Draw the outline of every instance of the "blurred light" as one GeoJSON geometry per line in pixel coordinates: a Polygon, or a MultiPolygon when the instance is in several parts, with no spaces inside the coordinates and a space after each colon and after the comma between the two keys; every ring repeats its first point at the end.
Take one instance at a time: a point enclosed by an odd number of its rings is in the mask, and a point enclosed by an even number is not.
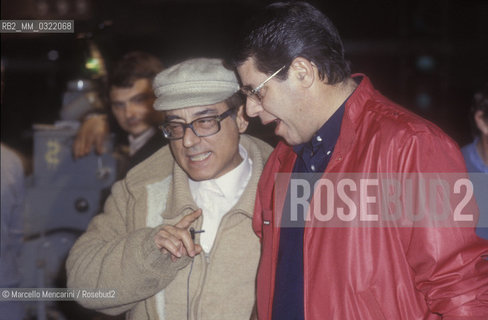
{"type": "Polygon", "coordinates": [[[85,66],[87,69],[93,72],[92,77],[94,78],[98,78],[105,77],[107,72],[106,71],[104,60],[102,55],[98,47],[95,42],[91,41],[88,41],[89,51],[88,59],[87,60],[85,66]]]}
{"type": "Polygon", "coordinates": [[[84,85],[84,84],[83,80],[78,80],[77,83],[77,89],[81,91],[83,89],[84,85]]]}
{"type": "Polygon", "coordinates": [[[69,9],[69,3],[65,0],[58,0],[56,4],[57,10],[60,15],[65,15],[68,13],[69,9]]]}
{"type": "Polygon", "coordinates": [[[95,58],[92,58],[88,59],[85,65],[86,68],[90,70],[95,72],[99,72],[100,70],[100,60],[95,58]]]}
{"type": "Polygon", "coordinates": [[[47,56],[50,61],[54,61],[58,60],[59,56],[59,52],[56,50],[50,50],[47,55],[47,56]]]}
{"type": "Polygon", "coordinates": [[[106,29],[106,28],[111,26],[113,25],[113,21],[111,20],[104,20],[104,21],[98,24],[98,28],[101,30],[106,29]]]}
{"type": "Polygon", "coordinates": [[[435,67],[436,62],[435,61],[433,57],[426,55],[425,55],[417,58],[416,65],[419,70],[426,71],[432,71],[435,67]]]}
{"type": "Polygon", "coordinates": [[[86,0],[77,0],[75,6],[76,6],[76,10],[78,14],[83,14],[87,13],[88,9],[88,4],[86,0]]]}
{"type": "Polygon", "coordinates": [[[49,5],[47,1],[45,0],[38,0],[36,4],[37,10],[40,16],[44,16],[48,14],[49,10],[49,5]]]}
{"type": "Polygon", "coordinates": [[[429,111],[431,108],[432,99],[431,96],[427,93],[423,92],[416,95],[416,105],[423,111],[429,111]]]}

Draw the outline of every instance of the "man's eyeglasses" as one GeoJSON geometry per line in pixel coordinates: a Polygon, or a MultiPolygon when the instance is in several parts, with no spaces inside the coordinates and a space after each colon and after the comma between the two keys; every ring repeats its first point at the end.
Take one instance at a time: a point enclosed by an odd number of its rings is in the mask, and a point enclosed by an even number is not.
{"type": "Polygon", "coordinates": [[[217,116],[210,116],[206,117],[198,118],[189,123],[173,122],[175,121],[166,122],[158,127],[162,130],[165,137],[170,140],[177,140],[183,138],[186,128],[191,128],[194,134],[199,137],[205,137],[213,135],[219,132],[221,128],[220,122],[233,113],[237,109],[230,109],[217,116]]]}
{"type": "Polygon", "coordinates": [[[263,95],[260,92],[260,91],[268,81],[269,81],[276,76],[279,72],[283,70],[286,66],[283,66],[275,72],[255,88],[254,89],[250,89],[245,87],[241,88],[241,92],[247,96],[249,98],[255,101],[256,102],[261,103],[263,99],[263,95]]]}

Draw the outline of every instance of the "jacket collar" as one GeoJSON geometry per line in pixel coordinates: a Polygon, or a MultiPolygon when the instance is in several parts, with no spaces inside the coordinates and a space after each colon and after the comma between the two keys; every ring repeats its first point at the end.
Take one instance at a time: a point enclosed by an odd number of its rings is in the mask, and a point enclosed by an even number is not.
{"type": "MultiPolygon", "coordinates": [[[[350,152],[352,146],[356,138],[357,132],[357,128],[361,122],[367,101],[371,98],[373,92],[375,91],[368,77],[363,74],[355,74],[351,76],[356,81],[360,81],[359,85],[351,95],[346,103],[345,110],[341,126],[340,134],[334,152],[327,168],[334,168],[334,165],[342,161],[347,153],[350,152]]],[[[281,147],[277,149],[277,158],[280,164],[287,164],[287,168],[279,167],[284,169],[284,172],[291,172],[292,168],[297,156],[289,146],[285,147],[285,142],[280,142],[281,147]]]]}
{"type": "Polygon", "coordinates": [[[163,214],[163,218],[167,219],[171,219],[185,213],[187,214],[197,209],[198,208],[193,199],[190,190],[188,182],[188,176],[178,164],[174,160],[173,165],[173,175],[167,202],[167,208],[163,214]]]}

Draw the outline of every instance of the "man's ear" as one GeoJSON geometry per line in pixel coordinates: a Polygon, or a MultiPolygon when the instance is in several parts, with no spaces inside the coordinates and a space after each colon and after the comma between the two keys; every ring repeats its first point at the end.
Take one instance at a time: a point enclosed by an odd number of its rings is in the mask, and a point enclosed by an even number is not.
{"type": "Polygon", "coordinates": [[[484,135],[488,136],[488,121],[485,116],[483,111],[479,110],[477,110],[474,115],[474,117],[476,124],[478,128],[481,132],[484,135]]]}
{"type": "Polygon", "coordinates": [[[243,105],[242,105],[238,107],[238,110],[236,116],[236,122],[238,129],[239,133],[243,133],[246,131],[249,124],[249,122],[245,113],[245,109],[244,111],[245,106],[243,105]]]}
{"type": "Polygon", "coordinates": [[[315,80],[317,76],[315,73],[317,69],[313,63],[307,59],[300,57],[296,57],[292,62],[289,69],[289,77],[293,77],[298,80],[301,86],[306,87],[310,87],[315,80]]]}

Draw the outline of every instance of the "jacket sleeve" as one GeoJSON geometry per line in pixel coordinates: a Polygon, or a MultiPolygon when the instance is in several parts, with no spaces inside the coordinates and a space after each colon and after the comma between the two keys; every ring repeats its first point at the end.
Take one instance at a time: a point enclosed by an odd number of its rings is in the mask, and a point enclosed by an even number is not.
{"type": "Polygon", "coordinates": [[[279,145],[271,154],[268,159],[264,167],[259,180],[256,193],[254,211],[252,225],[254,231],[260,240],[261,244],[263,244],[263,221],[265,220],[264,213],[265,210],[270,211],[272,208],[272,193],[274,182],[274,174],[277,169],[276,157],[277,151],[280,147],[279,145]]]}
{"type": "Polygon", "coordinates": [[[68,287],[83,290],[108,292],[112,289],[115,293],[115,298],[84,298],[80,295],[78,302],[85,307],[109,314],[119,314],[128,310],[137,302],[149,298],[167,286],[174,278],[179,270],[190,262],[189,256],[173,263],[168,254],[162,254],[154,243],[154,237],[160,228],[143,228],[127,233],[128,217],[131,212],[129,193],[123,180],[118,182],[113,186],[112,193],[105,203],[104,212],[96,216],[91,222],[86,232],[79,238],[70,251],[66,264],[68,281],[68,287]]]}
{"type": "MultiPolygon", "coordinates": [[[[487,319],[488,313],[488,261],[484,259],[488,254],[488,241],[479,238],[475,235],[474,227],[444,226],[431,225],[414,227],[407,231],[409,233],[406,252],[408,261],[415,274],[415,282],[417,289],[423,293],[431,312],[442,315],[444,320],[466,320],[487,319]]],[[[465,172],[464,162],[457,146],[452,141],[438,141],[446,138],[420,135],[405,144],[408,154],[404,163],[410,172],[427,174],[435,172],[449,178],[450,173],[460,173],[465,172]]]]}

